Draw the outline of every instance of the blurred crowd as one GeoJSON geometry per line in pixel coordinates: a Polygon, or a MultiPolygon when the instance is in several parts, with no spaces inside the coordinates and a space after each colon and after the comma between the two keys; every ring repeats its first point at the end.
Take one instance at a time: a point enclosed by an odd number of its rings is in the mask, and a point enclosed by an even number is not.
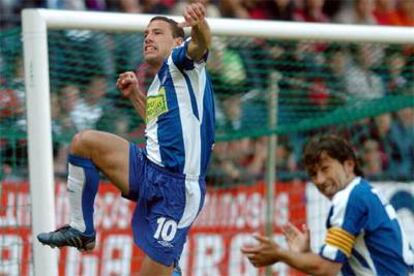
{"type": "Polygon", "coordinates": [[[248,138],[226,142],[217,143],[214,153],[210,177],[213,184],[218,185],[225,185],[229,183],[252,183],[265,179],[268,155],[273,153],[276,157],[276,169],[277,179],[283,181],[300,180],[306,178],[301,158],[303,147],[309,137],[318,133],[333,133],[338,134],[349,139],[355,148],[365,176],[372,180],[413,181],[414,175],[414,108],[405,108],[393,113],[385,113],[371,118],[363,119],[349,126],[341,127],[328,127],[311,131],[278,136],[276,149],[274,153],[268,152],[268,137],[248,138]]]}
{"type": "MultiPolygon", "coordinates": [[[[208,8],[208,17],[226,17],[292,21],[315,22],[331,22],[355,24],[372,24],[387,25],[414,26],[414,2],[409,0],[285,0],[202,0],[208,8]]],[[[179,0],[2,0],[0,4],[1,13],[1,27],[20,25],[20,11],[25,8],[41,8],[75,10],[106,11],[134,13],[180,14],[187,1],[179,0]]]]}
{"type": "MultiPolygon", "coordinates": [[[[226,131],[253,130],[267,124],[267,109],[262,92],[271,89],[279,89],[279,105],[278,116],[279,124],[295,124],[295,120],[315,116],[353,101],[375,100],[390,95],[403,95],[414,96],[414,45],[385,46],[368,44],[348,45],[302,42],[283,42],[260,39],[236,40],[214,37],[208,66],[211,74],[217,97],[217,129],[226,131]],[[305,106],[311,114],[302,112],[305,106]]],[[[347,137],[355,146],[367,177],[374,180],[414,181],[414,97],[413,102],[400,110],[373,116],[348,125],[327,127],[305,132],[296,132],[279,136],[275,153],[268,153],[268,137],[233,139],[216,143],[208,179],[211,185],[225,185],[235,183],[250,183],[264,179],[268,155],[275,154],[277,175],[280,180],[304,179],[305,175],[301,162],[302,147],[308,138],[316,132],[335,132],[347,137]]],[[[80,71],[75,75],[82,79],[80,83],[70,83],[70,74],[64,68],[83,67],[76,63],[70,64],[74,60],[86,62],[84,57],[65,53],[64,65],[51,63],[51,78],[64,76],[69,80],[58,84],[51,83],[52,129],[54,136],[54,168],[57,176],[64,176],[66,172],[66,160],[70,138],[78,131],[89,128],[100,129],[116,133],[131,140],[138,141],[143,138],[143,126],[126,100],[119,99],[114,83],[117,74],[126,69],[136,70],[145,89],[152,76],[147,72],[139,50],[131,50],[124,54],[118,55],[122,60],[111,59],[116,51],[123,51],[124,41],[109,36],[101,38],[109,42],[106,49],[89,35],[78,32],[67,32],[64,36],[70,46],[59,45],[51,46],[50,56],[62,57],[62,47],[73,49],[88,44],[95,49],[89,52],[87,67],[95,67],[94,61],[99,62],[100,70],[87,73],[80,71]]],[[[214,17],[331,23],[407,26],[414,26],[414,0],[229,0],[205,1],[208,17],[214,17]]],[[[11,59],[8,51],[0,51],[0,132],[0,179],[13,180],[27,179],[27,124],[24,112],[23,60],[21,50],[14,50],[15,57],[11,59]],[[6,76],[5,71],[13,73],[6,76]]],[[[5,33],[20,26],[20,11],[25,8],[39,8],[181,15],[187,1],[167,0],[5,0],[0,2],[0,29],[5,33]]],[[[2,48],[13,48],[7,40],[2,40],[2,48]]],[[[139,37],[134,43],[141,43],[139,37]]]]}

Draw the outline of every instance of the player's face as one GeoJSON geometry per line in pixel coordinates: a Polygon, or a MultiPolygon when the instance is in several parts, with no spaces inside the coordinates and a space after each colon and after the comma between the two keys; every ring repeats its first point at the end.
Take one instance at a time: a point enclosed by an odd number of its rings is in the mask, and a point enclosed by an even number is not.
{"type": "Polygon", "coordinates": [[[327,153],[323,152],[321,155],[320,162],[309,169],[309,174],[312,181],[321,193],[330,199],[339,191],[345,188],[352,180],[355,176],[354,171],[354,162],[351,160],[347,160],[342,164],[337,160],[330,157],[327,153]]]}
{"type": "Polygon", "coordinates": [[[178,46],[181,41],[181,38],[174,38],[170,26],[167,22],[160,20],[153,20],[147,27],[144,33],[144,58],[147,63],[152,64],[161,64],[164,59],[168,57],[174,47],[178,46]]]}

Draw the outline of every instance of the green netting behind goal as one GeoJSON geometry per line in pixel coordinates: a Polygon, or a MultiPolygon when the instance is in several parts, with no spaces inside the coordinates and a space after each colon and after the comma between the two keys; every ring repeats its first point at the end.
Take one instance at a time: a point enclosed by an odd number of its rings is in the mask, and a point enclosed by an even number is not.
{"type": "MultiPolygon", "coordinates": [[[[372,118],[380,114],[393,112],[414,106],[414,45],[399,45],[336,43],[305,41],[282,41],[267,39],[231,37],[214,37],[209,56],[208,68],[214,86],[217,105],[217,142],[239,140],[243,138],[256,138],[272,134],[288,137],[292,134],[323,131],[328,127],[339,129],[351,128],[365,118],[372,118]],[[276,122],[269,119],[269,113],[276,108],[276,122]]],[[[57,149],[67,146],[73,134],[82,129],[91,128],[112,132],[139,143],[143,141],[143,121],[135,113],[129,102],[121,97],[115,86],[118,74],[128,70],[137,72],[145,88],[152,79],[146,72],[143,63],[142,49],[143,35],[138,33],[114,33],[72,30],[48,31],[50,80],[55,158],[63,158],[57,149]]],[[[21,29],[15,29],[0,33],[0,75],[0,121],[1,163],[13,167],[19,167],[20,172],[27,170],[26,143],[26,129],[21,42],[21,29]]]]}
{"type": "MultiPolygon", "coordinates": [[[[409,46],[375,45],[340,44],[302,41],[296,42],[228,37],[215,37],[211,51],[208,67],[212,78],[218,105],[218,140],[229,140],[237,138],[266,135],[273,133],[285,134],[292,131],[301,131],[331,125],[348,123],[359,119],[397,110],[409,106],[413,106],[413,62],[409,46]],[[278,93],[278,120],[276,128],[268,125],[269,94],[278,93]],[[400,70],[395,88],[390,84],[393,72],[390,70],[400,70]],[[397,64],[399,59],[404,60],[402,65],[397,64]]],[[[142,36],[138,34],[112,34],[108,33],[70,30],[49,33],[51,90],[61,96],[67,87],[72,86],[78,90],[80,98],[88,98],[91,84],[95,86],[100,85],[93,81],[101,77],[101,88],[106,92],[100,97],[110,101],[96,104],[105,106],[105,111],[97,121],[96,127],[106,130],[113,130],[113,123],[126,116],[130,128],[136,127],[140,122],[126,102],[120,98],[114,84],[118,74],[126,70],[137,71],[143,61],[141,52],[142,36]]]]}

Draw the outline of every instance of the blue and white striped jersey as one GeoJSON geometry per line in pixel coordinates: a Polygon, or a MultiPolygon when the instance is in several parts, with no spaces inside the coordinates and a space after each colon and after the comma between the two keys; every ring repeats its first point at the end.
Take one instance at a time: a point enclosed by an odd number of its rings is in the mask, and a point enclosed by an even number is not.
{"type": "Polygon", "coordinates": [[[343,263],[341,271],[343,275],[407,275],[414,265],[414,252],[407,239],[393,207],[383,199],[373,187],[364,179],[357,177],[343,190],[337,193],[333,198],[327,221],[327,232],[325,243],[321,248],[320,255],[325,258],[333,261],[343,263]]]}
{"type": "Polygon", "coordinates": [[[145,135],[147,140],[145,154],[153,162],[168,169],[173,172],[184,174],[188,177],[196,178],[205,175],[214,142],[215,120],[215,112],[212,86],[206,70],[207,53],[200,62],[193,62],[187,55],[187,50],[190,39],[173,49],[171,54],[164,62],[154,79],[147,93],[146,114],[146,126],[145,135]]]}

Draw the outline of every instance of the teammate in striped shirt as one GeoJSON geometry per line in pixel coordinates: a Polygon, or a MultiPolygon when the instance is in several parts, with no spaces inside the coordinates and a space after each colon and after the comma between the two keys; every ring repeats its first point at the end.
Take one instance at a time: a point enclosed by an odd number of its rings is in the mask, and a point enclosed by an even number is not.
{"type": "Polygon", "coordinates": [[[314,275],[374,275],[407,275],[414,267],[414,253],[413,248],[409,243],[393,207],[381,197],[377,190],[364,179],[351,146],[341,138],[330,135],[313,138],[305,148],[304,157],[304,162],[312,181],[321,193],[327,197],[332,203],[326,223],[327,231],[325,241],[318,254],[311,253],[309,232],[305,226],[302,231],[290,224],[286,227],[284,232],[289,246],[288,250],[283,249],[266,237],[255,235],[260,244],[252,247],[246,246],[241,249],[254,266],[265,266],[281,261],[303,272],[314,275]]]}
{"type": "Polygon", "coordinates": [[[68,188],[71,211],[71,223],[50,233],[42,233],[38,235],[39,241],[53,247],[72,246],[82,250],[92,250],[95,245],[95,231],[93,223],[93,203],[98,188],[99,178],[98,170],[104,173],[120,190],[123,196],[137,202],[136,208],[132,219],[132,225],[135,242],[145,254],[140,275],[170,275],[180,256],[190,227],[203,206],[205,194],[205,175],[214,143],[215,113],[212,87],[205,67],[211,38],[209,27],[205,19],[205,7],[200,3],[188,4],[184,13],[185,22],[179,24],[171,19],[160,16],[152,18],[144,33],[144,59],[155,75],[154,79],[146,94],[140,89],[136,75],[132,72],[121,73],[116,85],[124,96],[129,98],[138,114],[146,121],[146,148],[139,148],[134,144],[112,134],[90,130],[79,133],[73,138],[69,160],[68,188]],[[185,41],[183,27],[191,27],[191,37],[185,41]]]}

